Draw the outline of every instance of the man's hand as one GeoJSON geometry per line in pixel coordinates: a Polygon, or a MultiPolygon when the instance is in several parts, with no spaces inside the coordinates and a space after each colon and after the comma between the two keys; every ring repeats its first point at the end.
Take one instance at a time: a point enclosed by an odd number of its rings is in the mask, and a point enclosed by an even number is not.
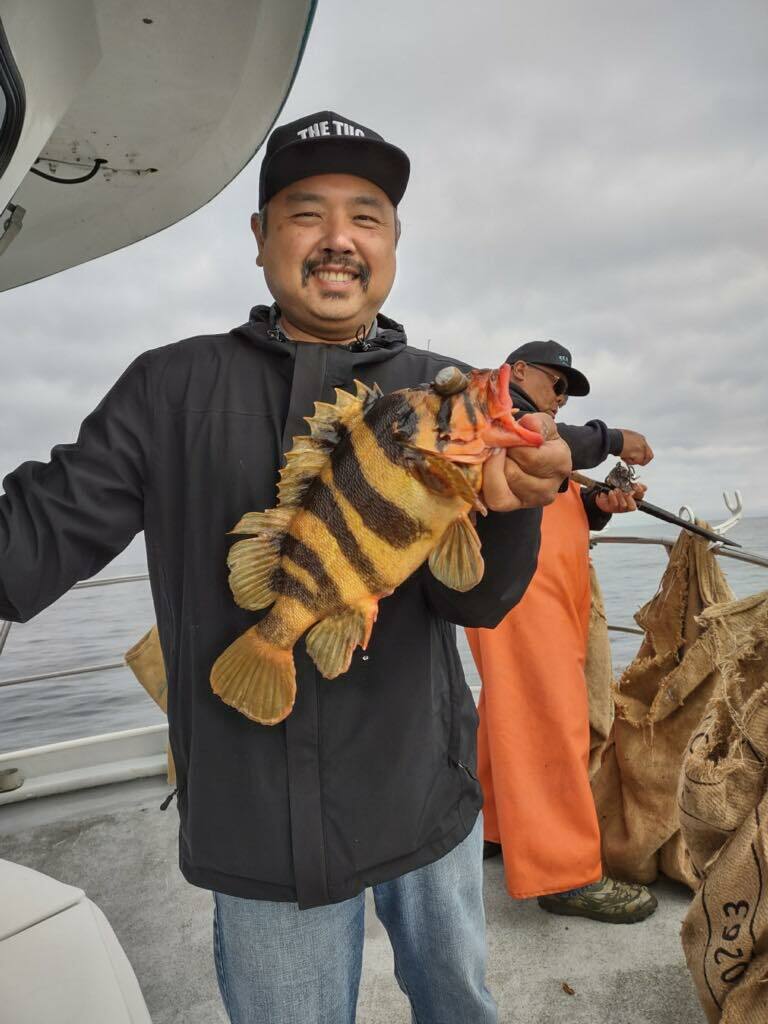
{"type": "Polygon", "coordinates": [[[482,499],[490,510],[509,511],[546,505],[554,501],[563,480],[570,473],[572,466],[569,447],[559,437],[553,418],[544,413],[531,413],[521,418],[520,424],[543,435],[546,441],[539,448],[525,447],[515,447],[501,450],[490,457],[484,465],[482,499]]]}
{"type": "Polygon", "coordinates": [[[632,430],[626,430],[622,428],[621,432],[623,436],[623,447],[619,457],[629,465],[645,465],[653,459],[654,454],[644,435],[632,430]]]}
{"type": "Polygon", "coordinates": [[[638,508],[636,503],[642,499],[647,490],[646,485],[635,483],[631,494],[617,488],[611,491],[597,494],[595,498],[595,504],[603,513],[612,514],[634,511],[638,508]]]}

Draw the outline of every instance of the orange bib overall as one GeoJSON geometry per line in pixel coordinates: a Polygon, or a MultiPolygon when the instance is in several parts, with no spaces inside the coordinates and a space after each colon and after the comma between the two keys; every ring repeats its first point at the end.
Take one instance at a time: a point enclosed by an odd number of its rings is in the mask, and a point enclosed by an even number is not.
{"type": "Polygon", "coordinates": [[[495,629],[467,629],[467,637],[483,684],[479,704],[478,771],[484,794],[485,839],[502,843],[506,884],[511,897],[523,898],[565,891],[596,881],[601,877],[600,833],[588,775],[589,742],[588,698],[584,672],[590,605],[588,525],[578,486],[573,484],[543,511],[541,548],[536,573],[522,600],[495,629]]]}

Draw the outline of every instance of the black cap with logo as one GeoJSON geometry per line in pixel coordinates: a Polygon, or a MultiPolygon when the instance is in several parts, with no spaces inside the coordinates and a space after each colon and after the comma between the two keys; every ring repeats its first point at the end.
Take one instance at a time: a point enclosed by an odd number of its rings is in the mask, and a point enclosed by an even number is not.
{"type": "Polygon", "coordinates": [[[322,111],[278,127],[270,135],[260,173],[259,210],[279,191],[298,180],[321,174],[351,174],[371,181],[382,189],[395,206],[400,203],[408,182],[411,164],[406,154],[370,129],[332,111],[322,111]]]}
{"type": "Polygon", "coordinates": [[[567,348],[552,340],[546,341],[533,341],[522,345],[509,354],[506,360],[510,365],[521,360],[527,363],[551,367],[561,372],[568,382],[568,394],[572,396],[586,396],[590,390],[589,381],[582,373],[572,367],[571,353],[567,348]]]}

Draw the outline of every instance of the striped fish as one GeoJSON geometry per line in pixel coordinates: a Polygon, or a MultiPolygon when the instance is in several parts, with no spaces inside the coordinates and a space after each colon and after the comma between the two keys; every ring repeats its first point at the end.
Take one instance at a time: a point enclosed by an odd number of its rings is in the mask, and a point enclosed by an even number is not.
{"type": "Polygon", "coordinates": [[[380,602],[428,559],[431,572],[447,586],[463,592],[479,583],[484,569],[480,541],[468,514],[474,509],[485,511],[478,497],[482,483],[482,465],[494,448],[541,444],[542,436],[515,423],[509,392],[509,365],[497,370],[474,370],[466,376],[453,366],[440,371],[434,383],[388,394],[355,381],[356,396],[338,389],[336,404],[316,403],[315,414],[307,419],[311,434],[296,438],[280,476],[277,508],[246,514],[231,532],[247,536],[229,550],[230,587],[238,605],[251,611],[273,606],[268,614],[227,648],[216,661],[211,672],[211,687],[224,701],[258,723],[275,724],[290,714],[296,692],[293,646],[306,633],[306,650],[323,676],[331,680],[348,670],[355,647],[366,648],[380,602]]]}

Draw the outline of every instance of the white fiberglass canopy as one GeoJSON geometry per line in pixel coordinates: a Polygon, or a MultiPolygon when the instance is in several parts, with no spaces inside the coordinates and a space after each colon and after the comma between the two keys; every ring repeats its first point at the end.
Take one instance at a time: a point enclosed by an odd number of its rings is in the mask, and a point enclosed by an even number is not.
{"type": "Polygon", "coordinates": [[[238,174],[264,141],[287,96],[302,55],[317,0],[115,0],[0,0],[0,290],[11,288],[104,255],[170,226],[206,203],[238,174]]]}

